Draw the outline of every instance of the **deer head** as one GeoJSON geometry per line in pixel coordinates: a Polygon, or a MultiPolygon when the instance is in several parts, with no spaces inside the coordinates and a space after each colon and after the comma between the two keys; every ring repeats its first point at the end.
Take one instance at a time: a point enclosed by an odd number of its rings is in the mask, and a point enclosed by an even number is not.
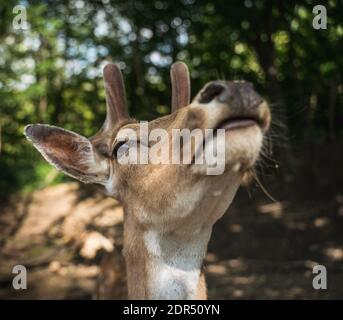
{"type": "MultiPolygon", "coordinates": [[[[190,103],[190,83],[188,70],[185,64],[178,62],[171,67],[172,93],[172,114],[150,121],[147,129],[148,135],[156,128],[164,130],[166,139],[160,139],[160,144],[168,145],[171,149],[177,142],[172,135],[173,129],[197,130],[202,133],[207,129],[223,129],[225,139],[219,139],[215,134],[211,137],[212,144],[204,145],[204,140],[209,138],[204,134],[198,142],[190,141],[192,162],[179,164],[133,163],[121,163],[120,159],[134,147],[138,153],[143,146],[148,151],[156,145],[156,141],[144,145],[131,142],[128,132],[135,132],[138,142],[143,139],[140,123],[128,116],[123,80],[119,68],[113,64],[108,64],[104,69],[104,78],[107,101],[107,114],[103,126],[95,136],[87,138],[76,133],[52,126],[38,124],[25,127],[25,134],[47,161],[63,172],[83,182],[102,185],[108,194],[122,201],[125,209],[124,234],[124,247],[128,276],[129,296],[136,298],[193,298],[201,296],[200,271],[202,261],[214,222],[226,211],[234,196],[244,174],[253,167],[259,156],[264,136],[270,125],[270,113],[268,105],[255,91],[250,83],[243,81],[216,81],[206,84],[190,103]],[[216,141],[216,148],[225,151],[225,170],[219,175],[207,175],[206,164],[198,164],[193,161],[199,146],[203,147],[205,155],[213,146],[216,141]]],[[[185,155],[181,149],[181,158],[185,155]]]]}

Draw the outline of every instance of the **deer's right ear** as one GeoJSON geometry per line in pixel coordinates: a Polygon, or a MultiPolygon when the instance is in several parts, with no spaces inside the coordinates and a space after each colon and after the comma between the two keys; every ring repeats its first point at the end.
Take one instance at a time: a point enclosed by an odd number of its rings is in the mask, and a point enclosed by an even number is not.
{"type": "Polygon", "coordinates": [[[108,180],[110,172],[108,161],[103,157],[98,154],[91,143],[87,138],[70,131],[54,126],[36,124],[34,125],[29,125],[25,127],[25,135],[33,144],[48,162],[63,172],[85,183],[96,183],[105,185],[108,180]]]}

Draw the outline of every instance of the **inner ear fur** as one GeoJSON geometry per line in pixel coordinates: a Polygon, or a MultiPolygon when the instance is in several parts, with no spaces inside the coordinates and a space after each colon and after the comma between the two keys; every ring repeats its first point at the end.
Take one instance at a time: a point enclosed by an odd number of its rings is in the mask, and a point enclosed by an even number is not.
{"type": "Polygon", "coordinates": [[[47,161],[63,172],[83,182],[90,183],[105,183],[108,175],[108,167],[106,159],[102,159],[97,153],[89,140],[82,136],[73,132],[54,126],[36,124],[34,125],[28,125],[25,129],[25,135],[34,145],[47,161]]]}

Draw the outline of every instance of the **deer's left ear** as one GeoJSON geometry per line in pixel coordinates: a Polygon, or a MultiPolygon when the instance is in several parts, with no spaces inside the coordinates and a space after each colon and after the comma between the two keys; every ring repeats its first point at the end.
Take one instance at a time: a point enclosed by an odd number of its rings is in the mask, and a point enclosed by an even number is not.
{"type": "Polygon", "coordinates": [[[25,135],[33,144],[48,162],[63,172],[85,183],[91,183],[106,184],[109,176],[109,166],[108,161],[97,153],[90,142],[87,138],[70,131],[57,127],[39,124],[25,126],[25,135]]]}

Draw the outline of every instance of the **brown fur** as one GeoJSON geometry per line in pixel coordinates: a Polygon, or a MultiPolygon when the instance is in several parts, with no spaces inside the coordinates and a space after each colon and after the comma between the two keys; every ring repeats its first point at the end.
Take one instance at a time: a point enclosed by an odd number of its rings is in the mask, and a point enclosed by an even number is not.
{"type": "MultiPolygon", "coordinates": [[[[47,160],[61,170],[82,181],[102,184],[108,194],[122,201],[124,208],[124,255],[126,263],[129,299],[146,299],[150,298],[163,299],[188,299],[193,298],[206,299],[206,286],[204,274],[201,270],[202,263],[213,225],[227,210],[243,178],[258,159],[264,133],[268,130],[270,122],[270,113],[267,103],[263,102],[254,110],[244,109],[244,116],[253,114],[259,121],[254,125],[247,128],[233,130],[226,133],[229,145],[225,144],[226,164],[224,173],[217,176],[206,175],[203,166],[194,164],[131,164],[121,165],[113,153],[124,129],[131,128],[139,135],[139,125],[135,120],[128,118],[127,111],[119,109],[126,106],[122,87],[116,90],[109,80],[122,85],[120,74],[115,67],[111,67],[104,73],[108,100],[108,112],[104,126],[95,136],[89,139],[59,128],[39,125],[31,125],[26,128],[26,134],[47,160]]],[[[205,104],[199,102],[202,90],[189,105],[179,109],[178,104],[184,105],[189,96],[186,89],[182,94],[173,98],[176,111],[170,115],[149,122],[149,131],[158,128],[167,130],[170,150],[175,142],[171,138],[172,129],[199,129],[203,132],[207,129],[215,129],[229,117],[236,116],[238,111],[228,104],[214,100],[205,104]]],[[[177,70],[182,70],[182,82],[187,84],[184,66],[178,67],[173,75],[177,80],[177,70]]],[[[193,156],[198,146],[191,142],[193,156]]],[[[112,272],[107,272],[108,277],[115,283],[112,272]]],[[[107,288],[104,292],[111,294],[111,290],[107,288]]]]}

